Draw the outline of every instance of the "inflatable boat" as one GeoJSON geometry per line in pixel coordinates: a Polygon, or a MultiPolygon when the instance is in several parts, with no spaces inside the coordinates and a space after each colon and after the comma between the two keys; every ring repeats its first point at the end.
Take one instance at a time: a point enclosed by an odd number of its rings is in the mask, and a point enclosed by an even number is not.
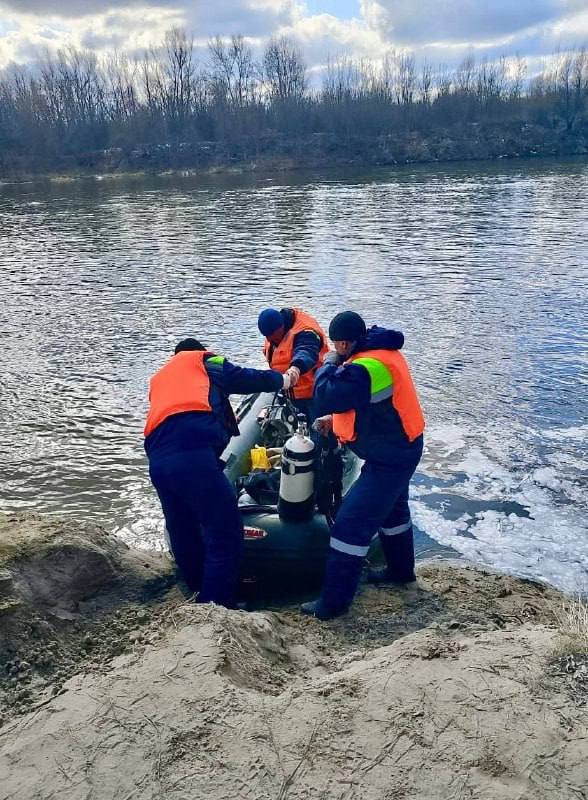
{"type": "Polygon", "coordinates": [[[312,441],[303,415],[299,415],[287,397],[281,392],[275,395],[261,394],[246,397],[235,410],[240,432],[239,436],[232,439],[222,456],[226,475],[235,487],[244,524],[245,542],[241,576],[241,597],[246,600],[267,599],[292,592],[313,591],[320,585],[329,546],[330,528],[343,496],[356,479],[362,463],[350,451],[334,449],[325,442],[312,441]],[[265,457],[268,450],[279,463],[271,465],[265,458],[265,469],[255,468],[256,455],[260,453],[265,457]]]}

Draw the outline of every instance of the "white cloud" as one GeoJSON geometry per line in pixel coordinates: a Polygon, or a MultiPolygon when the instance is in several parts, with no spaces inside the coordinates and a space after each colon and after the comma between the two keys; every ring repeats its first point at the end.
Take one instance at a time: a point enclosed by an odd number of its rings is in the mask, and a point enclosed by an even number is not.
{"type": "Polygon", "coordinates": [[[588,0],[577,0],[578,7],[581,4],[583,8],[579,9],[578,13],[568,16],[556,21],[553,26],[552,32],[554,37],[566,42],[573,42],[581,45],[588,44],[588,0]]]}
{"type": "Polygon", "coordinates": [[[362,12],[369,26],[383,32],[389,39],[406,46],[429,42],[459,42],[504,37],[556,18],[562,13],[562,0],[418,0],[362,0],[362,12]]]}
{"type": "Polygon", "coordinates": [[[0,32],[0,66],[12,60],[22,62],[34,59],[39,48],[57,49],[67,44],[91,48],[102,54],[114,48],[136,52],[160,43],[166,30],[173,26],[186,26],[202,47],[210,36],[240,34],[261,45],[271,34],[286,34],[298,39],[310,66],[316,68],[332,57],[347,55],[359,58],[381,58],[387,48],[403,48],[413,50],[418,58],[453,64],[470,51],[489,56],[518,53],[536,59],[549,52],[588,41],[588,0],[417,0],[358,0],[358,18],[341,19],[331,14],[310,14],[303,0],[144,0],[5,0],[0,1],[0,32]]]}
{"type": "Polygon", "coordinates": [[[54,50],[70,44],[95,50],[99,53],[114,49],[136,52],[161,43],[166,30],[174,26],[182,26],[193,32],[198,41],[205,43],[210,36],[240,34],[253,38],[266,38],[279,29],[294,24],[301,14],[301,6],[294,0],[225,0],[215,3],[204,0],[194,3],[184,0],[155,0],[151,5],[149,1],[115,0],[106,4],[93,0],[66,0],[60,2],[37,0],[0,0],[0,9],[18,6],[19,11],[10,10],[2,14],[0,26],[0,67],[12,61],[19,63],[34,60],[39,52],[48,46],[54,50]],[[77,8],[83,6],[84,14],[76,16],[77,8]],[[25,7],[28,13],[21,13],[25,7]]]}
{"type": "Polygon", "coordinates": [[[66,20],[56,17],[41,18],[35,15],[5,14],[2,21],[9,29],[4,35],[0,34],[0,68],[12,62],[23,63],[36,60],[48,50],[53,52],[68,45],[96,50],[99,54],[114,49],[134,51],[147,48],[161,40],[166,29],[183,23],[183,17],[171,9],[126,9],[120,11],[87,17],[66,20]]]}
{"type": "Polygon", "coordinates": [[[344,56],[352,56],[356,58],[381,58],[384,54],[388,45],[379,32],[369,28],[365,23],[358,19],[342,20],[327,14],[323,14],[300,18],[291,26],[284,28],[281,32],[297,40],[304,51],[306,58],[310,64],[324,63],[329,55],[337,57],[344,56]]]}

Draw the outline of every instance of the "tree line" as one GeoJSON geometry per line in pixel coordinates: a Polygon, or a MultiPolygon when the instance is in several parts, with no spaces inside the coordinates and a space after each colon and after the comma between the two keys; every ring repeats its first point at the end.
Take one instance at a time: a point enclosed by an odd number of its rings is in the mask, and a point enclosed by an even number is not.
{"type": "Polygon", "coordinates": [[[116,53],[101,61],[94,53],[70,47],[45,57],[32,67],[11,67],[0,76],[0,173],[5,175],[73,168],[201,166],[277,157],[303,166],[326,161],[388,163],[442,159],[588,152],[588,53],[585,48],[554,54],[543,73],[530,77],[525,59],[519,57],[477,61],[469,55],[455,69],[416,60],[411,53],[390,51],[380,63],[348,58],[329,60],[318,87],[311,85],[308,68],[296,44],[285,37],[271,39],[259,59],[242,36],[210,39],[205,57],[198,58],[193,40],[184,29],[168,30],[161,46],[136,59],[116,53]]]}

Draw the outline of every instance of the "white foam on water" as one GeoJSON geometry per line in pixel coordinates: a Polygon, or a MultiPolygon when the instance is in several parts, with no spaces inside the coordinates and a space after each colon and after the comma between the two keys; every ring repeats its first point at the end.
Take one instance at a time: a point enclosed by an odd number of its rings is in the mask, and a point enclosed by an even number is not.
{"type": "Polygon", "coordinates": [[[128,485],[124,496],[128,509],[125,522],[117,526],[114,531],[115,535],[120,538],[128,545],[140,549],[161,551],[167,549],[164,533],[165,525],[162,510],[154,489],[147,487],[144,482],[136,482],[128,485]]]}
{"type": "Polygon", "coordinates": [[[542,467],[542,468],[535,469],[531,475],[531,480],[536,484],[556,491],[562,488],[562,481],[556,476],[556,470],[552,467],[542,467]]]}
{"type": "Polygon", "coordinates": [[[548,582],[569,593],[588,593],[588,500],[585,477],[581,472],[586,463],[567,449],[566,442],[583,440],[588,427],[561,429],[556,437],[552,431],[535,431],[530,438],[521,432],[505,432],[499,438],[495,431],[471,432],[446,426],[429,431],[426,454],[420,471],[433,478],[441,479],[443,483],[431,487],[415,486],[411,503],[413,518],[420,529],[439,543],[453,548],[470,560],[507,572],[548,582]],[[459,500],[461,508],[472,502],[472,513],[463,513],[456,521],[444,515],[449,503],[427,503],[427,495],[440,492],[459,500]],[[445,448],[446,459],[439,470],[439,456],[445,445],[459,442],[461,446],[445,448]],[[552,448],[562,442],[562,451],[544,452],[546,442],[552,448]],[[487,502],[494,507],[479,510],[482,502],[487,502]],[[513,514],[513,504],[522,512],[513,514]],[[505,507],[505,511],[497,510],[496,505],[505,507]],[[511,453],[516,453],[516,461],[511,459],[511,453]]]}
{"type": "Polygon", "coordinates": [[[588,425],[576,426],[564,428],[546,429],[541,432],[543,436],[548,439],[562,440],[567,439],[588,443],[588,425]]]}
{"type": "Polygon", "coordinates": [[[569,593],[588,593],[588,538],[579,525],[570,520],[562,519],[553,511],[545,510],[535,519],[521,518],[514,514],[505,514],[492,510],[478,514],[475,523],[468,529],[475,539],[460,534],[468,524],[465,515],[456,522],[444,518],[442,514],[417,499],[411,503],[411,513],[418,527],[433,539],[444,545],[451,547],[470,560],[505,572],[548,582],[569,593]]]}
{"type": "Polygon", "coordinates": [[[461,450],[466,447],[466,441],[463,428],[455,424],[446,424],[444,425],[437,425],[431,433],[427,428],[427,444],[430,449],[436,447],[437,451],[447,457],[453,453],[461,450]]]}

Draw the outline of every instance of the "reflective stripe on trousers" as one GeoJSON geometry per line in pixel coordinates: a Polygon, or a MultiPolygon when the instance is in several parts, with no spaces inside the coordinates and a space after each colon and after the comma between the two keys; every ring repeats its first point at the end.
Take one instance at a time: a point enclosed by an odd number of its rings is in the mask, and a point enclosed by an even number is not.
{"type": "Polygon", "coordinates": [[[372,538],[380,532],[386,539],[410,532],[412,526],[408,504],[408,486],[416,465],[414,460],[404,470],[398,469],[394,471],[375,467],[369,464],[365,464],[358,479],[346,496],[336,518],[331,534],[330,547],[334,551],[357,558],[364,558],[368,553],[372,538]]]}
{"type": "MultiPolygon", "coordinates": [[[[330,543],[330,547],[340,552],[350,555],[360,557],[365,557],[369,551],[369,546],[361,546],[349,544],[331,536],[330,543]]],[[[407,531],[412,527],[412,523],[410,522],[391,528],[380,528],[378,532],[371,538],[373,542],[380,534],[384,536],[391,537],[402,534],[407,531]]]]}
{"type": "Polygon", "coordinates": [[[330,547],[338,551],[346,554],[363,558],[366,556],[369,550],[369,546],[362,546],[349,544],[337,538],[331,537],[330,542],[330,547]]]}
{"type": "Polygon", "coordinates": [[[403,524],[394,527],[388,528],[381,527],[378,532],[385,536],[393,536],[398,535],[407,531],[411,528],[412,522],[409,518],[409,521],[403,524]]]}

